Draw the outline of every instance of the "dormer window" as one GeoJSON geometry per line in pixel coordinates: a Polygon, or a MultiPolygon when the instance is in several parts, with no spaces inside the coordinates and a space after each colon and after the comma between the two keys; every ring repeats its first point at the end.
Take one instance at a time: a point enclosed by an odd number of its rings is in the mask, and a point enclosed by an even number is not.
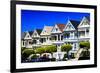
{"type": "Polygon", "coordinates": [[[57,31],[58,31],[58,28],[54,29],[57,31]]]}
{"type": "Polygon", "coordinates": [[[87,29],[86,32],[89,33],[89,29],[87,29]]]}
{"type": "Polygon", "coordinates": [[[36,32],[34,35],[37,36],[36,32]]]}
{"type": "Polygon", "coordinates": [[[46,31],[47,30],[44,30],[44,34],[46,31]]]}
{"type": "Polygon", "coordinates": [[[66,27],[70,29],[71,27],[71,25],[69,25],[66,27]]]}
{"type": "Polygon", "coordinates": [[[30,35],[26,36],[29,37],[29,36],[30,35]]]}

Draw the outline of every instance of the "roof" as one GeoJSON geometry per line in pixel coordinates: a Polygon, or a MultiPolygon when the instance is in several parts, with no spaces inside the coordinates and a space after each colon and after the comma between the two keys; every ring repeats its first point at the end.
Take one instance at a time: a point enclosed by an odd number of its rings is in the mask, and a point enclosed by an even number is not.
{"type": "Polygon", "coordinates": [[[44,28],[41,34],[42,35],[50,35],[53,28],[53,26],[44,26],[44,28]],[[44,31],[45,31],[45,32],[44,33],[44,31]]]}
{"type": "Polygon", "coordinates": [[[21,39],[25,39],[24,38],[26,34],[27,33],[23,32],[21,34],[21,39]]]}
{"type": "Polygon", "coordinates": [[[30,35],[30,37],[33,33],[33,31],[28,31],[30,35]]]}
{"type": "Polygon", "coordinates": [[[57,24],[58,27],[62,32],[65,27],[65,24],[57,24]]]}
{"type": "Polygon", "coordinates": [[[42,31],[42,29],[36,29],[37,32],[40,36],[40,34],[42,31]]]}
{"type": "Polygon", "coordinates": [[[90,17],[88,16],[83,16],[89,21],[90,21],[90,17]]]}
{"type": "Polygon", "coordinates": [[[70,20],[70,21],[74,27],[76,30],[77,28],[80,23],[80,21],[72,20],[70,20]]]}

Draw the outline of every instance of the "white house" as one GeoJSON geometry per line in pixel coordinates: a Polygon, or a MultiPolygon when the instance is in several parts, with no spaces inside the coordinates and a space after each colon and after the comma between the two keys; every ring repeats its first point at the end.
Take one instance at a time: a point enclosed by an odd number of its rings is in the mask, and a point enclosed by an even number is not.
{"type": "Polygon", "coordinates": [[[57,51],[61,51],[61,46],[64,42],[63,41],[63,30],[65,26],[65,24],[56,24],[53,28],[51,32],[51,37],[52,43],[56,45],[57,47],[57,51]]]}
{"type": "Polygon", "coordinates": [[[83,18],[78,27],[78,35],[79,41],[89,41],[90,39],[89,35],[90,29],[90,24],[89,17],[83,17],[83,18]]]}
{"type": "Polygon", "coordinates": [[[23,32],[21,34],[21,47],[25,47],[25,42],[24,38],[26,34],[27,33],[23,32]]]}
{"type": "Polygon", "coordinates": [[[24,32],[22,35],[22,39],[21,44],[22,42],[22,47],[31,48],[32,48],[32,40],[33,40],[31,36],[33,32],[31,31],[26,31],[28,32],[24,32]]]}
{"type": "Polygon", "coordinates": [[[33,43],[33,45],[31,46],[36,47],[41,46],[40,33],[41,35],[42,29],[35,29],[32,35],[33,43]]]}
{"type": "Polygon", "coordinates": [[[64,42],[72,45],[72,51],[71,49],[70,53],[75,53],[78,49],[79,48],[78,45],[78,33],[77,28],[80,22],[78,21],[72,20],[68,20],[68,21],[64,29],[63,30],[63,40],[64,42]]]}

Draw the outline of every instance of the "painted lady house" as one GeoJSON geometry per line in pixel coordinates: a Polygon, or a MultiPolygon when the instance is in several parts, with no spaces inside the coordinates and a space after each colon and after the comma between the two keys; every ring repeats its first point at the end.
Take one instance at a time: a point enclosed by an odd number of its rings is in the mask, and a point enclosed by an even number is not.
{"type": "Polygon", "coordinates": [[[63,36],[64,34],[63,41],[67,44],[71,44],[72,46],[72,50],[70,51],[70,55],[72,53],[76,53],[79,47],[78,46],[78,28],[77,28],[80,22],[78,21],[72,20],[68,20],[68,21],[64,29],[63,30],[63,36]]]}
{"type": "Polygon", "coordinates": [[[78,27],[78,35],[79,41],[89,41],[90,39],[89,34],[90,30],[89,32],[90,28],[90,21],[88,17],[83,17],[83,18],[78,27]]]}
{"type": "Polygon", "coordinates": [[[61,49],[60,49],[62,44],[64,44],[63,39],[63,30],[65,26],[65,24],[56,24],[53,28],[51,32],[52,42],[52,44],[54,44],[58,47],[57,51],[61,51],[61,49]]]}
{"type": "Polygon", "coordinates": [[[33,41],[31,42],[33,43],[32,46],[33,48],[41,46],[41,41],[40,37],[41,39],[40,35],[42,31],[42,29],[35,29],[32,35],[33,36],[31,36],[33,41]]]}
{"type": "Polygon", "coordinates": [[[32,48],[32,42],[33,40],[31,36],[33,32],[34,31],[25,31],[27,32],[23,32],[21,35],[21,40],[22,38],[21,44],[22,42],[22,47],[31,48],[32,48]]]}
{"type": "Polygon", "coordinates": [[[67,52],[62,52],[61,50],[61,46],[65,44],[70,44],[72,46],[72,50],[70,50],[68,54],[70,54],[68,55],[74,54],[76,53],[75,57],[76,56],[78,60],[80,54],[83,50],[84,49],[80,49],[79,43],[83,41],[89,41],[90,39],[89,35],[90,25],[90,21],[88,17],[83,17],[81,21],[72,20],[68,20],[66,24],[55,24],[55,26],[43,26],[45,27],[41,30],[42,29],[37,29],[32,32],[27,32],[29,31],[22,33],[21,40],[22,38],[21,42],[22,40],[22,47],[31,48],[38,47],[46,45],[56,45],[57,49],[57,52],[54,52],[53,55],[54,58],[59,59],[57,58],[61,59],[65,56],[63,55],[67,52]]]}
{"type": "Polygon", "coordinates": [[[51,32],[53,28],[52,26],[44,26],[44,27],[40,35],[41,37],[41,45],[51,45],[52,44],[51,41],[51,32]]]}

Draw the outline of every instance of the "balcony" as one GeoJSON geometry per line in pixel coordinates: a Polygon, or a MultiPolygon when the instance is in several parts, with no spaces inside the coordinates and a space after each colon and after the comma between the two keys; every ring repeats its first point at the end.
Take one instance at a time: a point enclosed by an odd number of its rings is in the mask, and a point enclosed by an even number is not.
{"type": "Polygon", "coordinates": [[[77,42],[78,40],[78,38],[76,37],[64,37],[63,40],[65,42],[77,42]]]}
{"type": "Polygon", "coordinates": [[[24,47],[28,48],[32,48],[32,47],[31,43],[30,45],[27,45],[24,47]]]}
{"type": "Polygon", "coordinates": [[[85,34],[87,35],[81,35],[78,37],[79,41],[88,40],[90,39],[89,34],[85,34]]]}
{"type": "Polygon", "coordinates": [[[43,45],[52,45],[52,41],[48,40],[42,43],[40,44],[43,45]]]}

